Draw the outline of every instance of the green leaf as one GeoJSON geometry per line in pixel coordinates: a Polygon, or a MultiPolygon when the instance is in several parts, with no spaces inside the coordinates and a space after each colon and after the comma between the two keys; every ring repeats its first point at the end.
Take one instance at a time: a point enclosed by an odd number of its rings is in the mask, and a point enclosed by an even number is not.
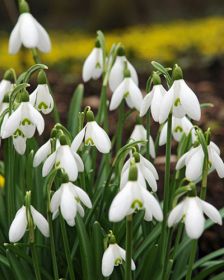
{"type": "Polygon", "coordinates": [[[101,270],[101,265],[103,253],[104,252],[103,243],[104,236],[103,231],[99,223],[99,222],[95,221],[93,225],[93,237],[92,239],[94,246],[93,245],[94,251],[94,263],[96,279],[98,280],[103,279],[102,273],[101,270]]]}
{"type": "Polygon", "coordinates": [[[216,271],[222,269],[223,271],[224,267],[224,261],[221,261],[215,265],[211,265],[213,266],[207,268],[203,270],[199,273],[197,273],[197,276],[193,278],[193,280],[197,280],[212,279],[207,277],[211,275],[216,271]]]}
{"type": "Polygon", "coordinates": [[[68,129],[73,137],[77,134],[79,129],[78,124],[78,117],[79,113],[81,110],[81,106],[83,98],[84,92],[84,88],[83,84],[79,84],[74,92],[71,102],[68,114],[68,125],[67,123],[68,129]]]}

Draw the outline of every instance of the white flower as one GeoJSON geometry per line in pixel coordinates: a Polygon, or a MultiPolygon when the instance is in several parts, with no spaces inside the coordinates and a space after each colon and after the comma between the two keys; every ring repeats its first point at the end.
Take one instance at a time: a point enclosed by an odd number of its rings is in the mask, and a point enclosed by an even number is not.
{"type": "Polygon", "coordinates": [[[26,12],[27,13],[22,13],[19,17],[17,22],[14,28],[11,33],[9,41],[9,52],[10,54],[14,54],[18,52],[22,44],[27,48],[38,48],[40,51],[45,52],[49,52],[51,49],[51,44],[50,39],[47,32],[46,31],[37,21],[30,13],[26,12]]]}
{"type": "MultiPolygon", "coordinates": [[[[153,164],[148,160],[141,155],[139,153],[140,161],[135,163],[138,170],[138,181],[141,186],[145,188],[147,187],[145,181],[146,181],[154,192],[157,191],[157,184],[156,180],[160,179],[159,178],[158,174],[153,164]]],[[[120,189],[124,189],[123,188],[126,184],[128,182],[129,170],[131,163],[131,159],[133,158],[131,158],[127,160],[124,165],[121,172],[120,189]]]]}
{"type": "MultiPolygon", "coordinates": [[[[119,265],[124,261],[126,260],[126,251],[115,243],[114,244],[110,244],[103,254],[102,263],[102,273],[104,277],[107,277],[111,275],[113,271],[114,267],[119,265]]],[[[131,264],[131,269],[134,270],[136,269],[134,261],[132,259],[131,264]]]]}
{"type": "MultiPolygon", "coordinates": [[[[131,135],[130,138],[131,139],[135,141],[147,141],[147,132],[143,125],[139,124],[135,125],[135,126],[131,135]]],[[[154,142],[151,136],[149,138],[149,142],[150,156],[153,158],[155,158],[155,147],[154,142]]]]}
{"type": "Polygon", "coordinates": [[[49,88],[47,84],[38,84],[37,88],[30,94],[29,99],[30,97],[30,102],[37,110],[42,112],[44,114],[48,114],[52,111],[54,106],[54,102],[49,90],[49,88]]]}
{"type": "MultiPolygon", "coordinates": [[[[191,133],[192,143],[194,143],[196,139],[196,133],[192,123],[191,122],[187,117],[180,118],[172,117],[172,134],[175,140],[178,142],[180,141],[184,133],[187,137],[189,133],[191,133]]],[[[159,143],[160,146],[166,144],[167,136],[167,122],[166,122],[163,127],[160,134],[159,143]]]]}
{"type": "Polygon", "coordinates": [[[61,187],[56,191],[52,197],[50,204],[50,208],[52,213],[53,213],[53,219],[55,219],[59,213],[59,208],[60,206],[60,211],[63,217],[70,226],[74,226],[75,224],[75,219],[77,212],[83,217],[84,215],[84,210],[81,203],[83,203],[86,207],[91,208],[92,204],[89,197],[85,191],[84,191],[79,187],[75,185],[70,182],[61,185],[61,187]]]}
{"type": "MultiPolygon", "coordinates": [[[[202,175],[203,166],[204,162],[204,153],[201,145],[197,146],[199,147],[193,148],[186,153],[179,159],[176,166],[177,171],[186,165],[186,169],[185,174],[186,178],[190,181],[196,181],[200,179],[202,175]]],[[[218,175],[220,178],[224,178],[224,164],[221,158],[220,157],[220,151],[216,144],[213,142],[209,142],[211,143],[207,146],[208,150],[209,164],[211,165],[210,170],[211,171],[215,169],[217,171],[218,175]]]]}
{"type": "Polygon", "coordinates": [[[81,131],[77,134],[72,143],[71,148],[72,150],[76,152],[80,146],[84,138],[85,145],[89,145],[94,146],[102,153],[109,153],[109,152],[111,148],[111,142],[106,132],[98,125],[96,121],[89,121],[81,131]]]}
{"type": "Polygon", "coordinates": [[[140,116],[140,117],[144,116],[149,109],[150,105],[151,107],[151,112],[153,119],[157,122],[159,121],[159,117],[162,100],[166,93],[166,91],[162,85],[160,84],[158,85],[154,85],[151,91],[145,96],[141,105],[140,116]]]}
{"type": "MultiPolygon", "coordinates": [[[[49,139],[46,143],[39,148],[36,153],[33,160],[33,166],[36,167],[42,163],[42,162],[46,160],[48,156],[52,153],[51,144],[51,139],[49,139]]],[[[58,139],[56,142],[56,151],[60,145],[60,143],[58,139]]]]}
{"type": "Polygon", "coordinates": [[[152,194],[146,189],[140,185],[138,181],[128,181],[121,191],[117,194],[112,203],[109,210],[109,220],[113,222],[118,222],[122,220],[122,219],[138,210],[145,209],[145,214],[144,218],[146,221],[150,221],[154,218],[159,221],[162,221],[163,217],[163,213],[162,212],[159,204],[152,194]]]}
{"type": "Polygon", "coordinates": [[[168,219],[168,226],[171,227],[175,224],[177,224],[184,217],[184,221],[187,234],[191,239],[198,239],[201,235],[203,232],[205,219],[203,213],[207,215],[212,221],[219,224],[220,225],[222,225],[222,218],[219,212],[215,207],[196,196],[197,197],[188,197],[186,198],[175,207],[171,212],[168,219]]]}
{"type": "Polygon", "coordinates": [[[37,129],[39,134],[42,134],[44,129],[44,120],[40,113],[28,102],[22,102],[16,110],[10,115],[5,124],[2,133],[2,138],[7,138],[11,136],[15,133],[17,129],[20,129],[26,138],[32,138],[34,134],[37,127],[37,129]]]}
{"type": "MultiPolygon", "coordinates": [[[[68,175],[69,179],[69,180],[74,181],[76,180],[78,176],[78,172],[83,172],[84,168],[84,166],[82,160],[78,154],[74,152],[72,152],[71,148],[67,145],[61,145],[47,158],[43,165],[42,174],[43,178],[49,174],[53,167],[63,169],[66,174],[68,175]]],[[[48,151],[49,147],[49,144],[45,143],[47,144],[44,148],[43,146],[41,151],[39,151],[39,155],[36,157],[35,164],[41,163],[40,162],[45,159],[43,159],[44,151],[48,151]]]]}
{"type": "MultiPolygon", "coordinates": [[[[10,227],[9,232],[9,241],[12,242],[17,242],[22,238],[25,233],[28,224],[27,220],[26,207],[22,206],[17,212],[15,217],[10,227]]],[[[45,237],[49,237],[49,226],[47,221],[43,216],[43,215],[38,212],[33,206],[30,206],[30,212],[34,223],[40,231],[45,237]]]]}
{"type": "Polygon", "coordinates": [[[162,103],[160,109],[159,122],[162,123],[166,121],[170,112],[172,112],[173,116],[180,118],[184,117],[186,115],[190,118],[197,121],[200,120],[201,114],[201,110],[200,105],[198,99],[193,91],[191,90],[183,79],[178,79],[180,80],[175,80],[173,84],[167,93],[164,95],[162,103]]]}
{"type": "Polygon", "coordinates": [[[138,78],[137,73],[135,69],[132,65],[123,54],[123,56],[119,56],[119,54],[116,58],[114,65],[112,67],[109,77],[109,86],[112,92],[114,92],[116,88],[120,85],[124,78],[124,74],[125,62],[127,62],[127,67],[130,72],[131,76],[132,79],[137,86],[138,86],[138,78]]]}
{"type": "Polygon", "coordinates": [[[1,79],[0,86],[0,104],[2,103],[6,94],[10,92],[13,87],[13,83],[12,85],[11,81],[4,79],[2,81],[1,79]]]}
{"type": "Polygon", "coordinates": [[[13,144],[16,151],[21,155],[23,155],[25,153],[26,149],[26,141],[27,139],[23,133],[20,129],[17,129],[15,133],[13,135],[13,144]]]}
{"type": "Polygon", "coordinates": [[[127,104],[130,108],[134,108],[139,111],[140,111],[141,105],[141,103],[143,99],[142,94],[140,90],[136,84],[134,82],[131,77],[125,77],[123,80],[115,90],[112,95],[112,96],[109,109],[111,110],[115,110],[119,106],[123,99],[124,97],[125,99],[127,104]]]}
{"type": "Polygon", "coordinates": [[[102,48],[98,47],[95,47],[91,52],[84,62],[82,74],[83,80],[85,82],[89,81],[91,78],[95,80],[99,78],[102,74],[103,70],[103,52],[102,48]]]}

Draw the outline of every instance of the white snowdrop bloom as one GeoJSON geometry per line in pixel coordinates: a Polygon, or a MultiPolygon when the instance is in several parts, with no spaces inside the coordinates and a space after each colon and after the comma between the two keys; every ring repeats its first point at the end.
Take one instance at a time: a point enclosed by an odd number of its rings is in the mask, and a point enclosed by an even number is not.
{"type": "MultiPolygon", "coordinates": [[[[145,188],[139,184],[138,177],[130,178],[130,172],[128,181],[121,191],[119,192],[113,200],[109,210],[109,220],[113,222],[119,222],[127,216],[134,213],[137,210],[145,209],[145,214],[144,218],[146,221],[150,221],[154,218],[159,221],[163,221],[163,214],[159,204],[152,194],[145,188]]],[[[136,174],[138,174],[136,166],[136,174]]]]}
{"type": "MultiPolygon", "coordinates": [[[[42,172],[42,176],[44,177],[48,175],[52,169],[53,167],[63,169],[64,171],[68,176],[69,180],[74,181],[76,180],[78,176],[78,172],[83,172],[84,168],[84,166],[82,160],[78,154],[72,151],[72,149],[68,146],[70,145],[61,145],[46,159],[43,165],[42,172]]],[[[44,148],[43,146],[42,149],[39,153],[37,157],[36,156],[35,164],[38,164],[43,158],[44,151],[48,151],[49,147],[48,141],[47,144],[44,148]]]]}
{"type": "MultiPolygon", "coordinates": [[[[123,263],[121,262],[126,260],[126,251],[117,244],[115,242],[114,244],[110,244],[103,254],[102,263],[102,273],[104,277],[108,277],[112,274],[114,267],[119,265],[123,263]]],[[[136,267],[134,262],[132,259],[131,264],[131,269],[135,271],[136,267]]]]}
{"type": "Polygon", "coordinates": [[[207,215],[212,221],[222,226],[222,218],[219,212],[215,207],[196,196],[197,197],[187,197],[174,208],[169,215],[168,220],[168,226],[171,227],[179,222],[184,217],[185,228],[188,236],[192,239],[198,239],[203,232],[205,219],[203,214],[207,215]]]}
{"type": "Polygon", "coordinates": [[[159,123],[162,123],[166,121],[171,111],[173,115],[174,116],[178,118],[182,118],[186,115],[190,118],[194,120],[199,121],[201,116],[201,110],[200,105],[198,99],[193,91],[191,90],[183,79],[178,79],[180,80],[175,80],[173,84],[169,90],[164,96],[160,107],[159,119],[159,123]]]}
{"type": "Polygon", "coordinates": [[[110,72],[109,79],[109,86],[112,92],[114,92],[119,85],[120,85],[124,78],[124,73],[125,65],[127,62],[127,67],[130,72],[130,76],[135,84],[138,86],[138,78],[137,73],[135,69],[125,56],[125,52],[123,48],[119,48],[117,57],[116,58],[115,62],[112,67],[110,72]]]}
{"type": "MultiPolygon", "coordinates": [[[[9,230],[9,241],[12,242],[18,242],[24,235],[28,225],[27,218],[26,207],[22,206],[17,212],[15,216],[14,220],[13,220],[9,230]]],[[[30,206],[30,211],[34,225],[38,226],[37,227],[40,231],[45,237],[49,237],[49,226],[47,221],[42,214],[41,214],[32,206],[30,206]]]]}
{"type": "MultiPolygon", "coordinates": [[[[159,178],[158,174],[153,164],[148,160],[142,156],[143,155],[138,154],[139,159],[137,160],[135,159],[136,166],[138,170],[138,182],[142,187],[146,188],[146,180],[153,192],[157,191],[157,184],[156,180],[160,179],[159,178]]],[[[131,165],[131,163],[132,157],[125,162],[121,172],[120,188],[121,190],[125,186],[128,181],[129,169],[131,165]]]]}
{"type": "Polygon", "coordinates": [[[27,139],[23,133],[20,129],[17,129],[15,133],[13,135],[13,143],[14,147],[18,154],[23,155],[25,153],[26,149],[26,141],[27,139]]]}
{"type": "Polygon", "coordinates": [[[82,218],[84,215],[84,210],[82,206],[82,204],[89,208],[92,208],[92,204],[90,199],[86,192],[84,191],[79,187],[75,185],[70,182],[66,182],[68,183],[63,183],[59,189],[53,194],[50,204],[50,208],[52,213],[53,213],[53,219],[55,219],[59,213],[59,207],[61,213],[63,217],[70,226],[74,226],[75,224],[75,219],[77,212],[79,213],[82,218]]]}
{"type": "MultiPolygon", "coordinates": [[[[147,141],[147,132],[143,125],[139,124],[136,124],[130,137],[130,139],[134,140],[135,141],[147,141]]],[[[151,136],[149,138],[149,144],[150,156],[153,158],[155,158],[155,147],[154,142],[151,136]]]]}
{"type": "Polygon", "coordinates": [[[97,40],[96,44],[95,48],[94,48],[86,59],[83,66],[82,75],[83,81],[86,82],[92,79],[96,80],[97,79],[102,75],[103,69],[103,51],[98,41],[97,40]]]}
{"type": "Polygon", "coordinates": [[[52,96],[51,96],[49,88],[47,84],[38,84],[37,88],[30,94],[29,99],[30,97],[30,102],[37,110],[42,112],[44,114],[48,114],[53,110],[54,106],[54,102],[52,96]]]}
{"type": "Polygon", "coordinates": [[[20,15],[16,24],[14,28],[11,33],[9,40],[9,53],[12,54],[16,54],[19,50],[21,46],[22,45],[23,45],[27,48],[38,48],[40,51],[45,52],[49,52],[51,49],[51,44],[49,36],[47,32],[29,12],[25,12],[20,15]]]}
{"type": "MultiPolygon", "coordinates": [[[[179,159],[177,163],[176,168],[178,170],[185,166],[186,166],[185,177],[190,181],[197,181],[201,178],[203,169],[204,157],[204,153],[201,145],[197,146],[199,147],[193,148],[186,153],[179,159]]],[[[214,142],[210,142],[208,146],[208,155],[210,167],[210,171],[214,170],[214,168],[217,172],[220,178],[224,178],[224,164],[220,156],[220,151],[216,144],[214,142]]]]}
{"type": "Polygon", "coordinates": [[[34,134],[37,127],[38,132],[40,135],[43,133],[45,124],[44,125],[44,120],[40,113],[29,103],[31,102],[21,102],[18,108],[11,114],[7,120],[7,121],[4,126],[4,130],[2,132],[2,138],[7,138],[11,136],[15,133],[17,129],[20,129],[26,138],[32,138],[34,134]]]}
{"type": "Polygon", "coordinates": [[[154,85],[151,91],[145,96],[141,105],[140,116],[141,117],[145,115],[151,106],[151,113],[154,120],[154,121],[158,122],[159,121],[159,117],[162,100],[166,93],[166,91],[162,85],[160,84],[156,85],[154,85]]]}
{"type": "Polygon", "coordinates": [[[13,86],[12,82],[8,80],[4,79],[2,81],[1,79],[0,86],[0,103],[1,105],[3,101],[6,94],[10,92],[12,90],[13,86]]]}
{"type": "MultiPolygon", "coordinates": [[[[47,159],[47,158],[52,152],[51,143],[51,139],[49,139],[46,143],[39,148],[36,153],[33,160],[33,166],[36,167],[38,166],[47,159]]],[[[56,151],[60,145],[60,142],[57,138],[56,143],[56,151]]]]}
{"type": "Polygon", "coordinates": [[[72,150],[76,152],[80,146],[84,139],[85,146],[86,145],[88,145],[95,146],[99,152],[104,153],[108,153],[111,149],[111,142],[106,132],[98,125],[96,121],[94,121],[94,117],[92,111],[86,114],[90,113],[91,118],[90,121],[86,120],[88,121],[84,128],[77,134],[72,143],[71,148],[72,150]]]}
{"type": "Polygon", "coordinates": [[[126,76],[123,80],[115,90],[112,95],[112,96],[109,109],[112,111],[118,108],[124,97],[127,104],[131,109],[134,108],[139,111],[140,111],[141,105],[143,98],[141,91],[138,87],[134,82],[130,76],[126,76]]]}
{"type": "MultiPolygon", "coordinates": [[[[190,120],[186,117],[180,118],[172,117],[172,134],[175,140],[178,142],[180,141],[184,133],[187,137],[190,132],[191,134],[192,143],[194,143],[196,139],[196,132],[190,120]]],[[[167,136],[167,129],[168,123],[166,122],[163,127],[160,134],[159,143],[160,146],[166,144],[167,136]]]]}

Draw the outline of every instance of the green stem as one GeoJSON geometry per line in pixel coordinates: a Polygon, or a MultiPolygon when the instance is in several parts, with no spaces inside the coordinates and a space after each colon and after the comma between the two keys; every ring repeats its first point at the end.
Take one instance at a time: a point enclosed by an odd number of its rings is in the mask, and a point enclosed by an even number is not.
{"type": "Polygon", "coordinates": [[[170,194],[171,193],[170,186],[170,165],[171,149],[172,129],[172,114],[170,114],[168,118],[167,134],[166,151],[166,158],[165,171],[164,190],[163,211],[163,215],[164,215],[162,227],[161,240],[161,246],[159,251],[161,255],[160,263],[162,267],[162,271],[164,271],[165,260],[167,253],[168,238],[167,227],[167,220],[169,208],[170,194]]]}
{"type": "Polygon", "coordinates": [[[132,252],[132,236],[133,228],[132,219],[132,215],[128,215],[126,219],[126,255],[125,272],[125,280],[131,280],[132,278],[131,268],[132,252]]]}
{"type": "Polygon", "coordinates": [[[146,124],[147,138],[148,142],[146,148],[146,157],[150,162],[150,127],[151,119],[149,111],[146,116],[146,124]]]}
{"type": "Polygon", "coordinates": [[[118,114],[118,119],[117,134],[116,147],[116,151],[117,153],[120,148],[121,148],[122,144],[122,135],[124,124],[125,113],[124,108],[124,101],[123,99],[119,107],[118,114]]]}
{"type": "Polygon", "coordinates": [[[194,264],[197,250],[197,240],[193,240],[192,243],[191,252],[189,260],[188,268],[187,272],[186,277],[185,279],[187,280],[191,280],[192,278],[192,268],[194,264]]]}
{"type": "Polygon", "coordinates": [[[33,263],[35,274],[37,280],[41,280],[41,276],[39,268],[40,267],[38,262],[38,258],[36,250],[35,244],[32,243],[31,246],[31,251],[32,255],[33,263]]]}
{"type": "Polygon", "coordinates": [[[75,280],[74,270],[73,269],[71,255],[70,253],[68,239],[66,230],[65,223],[62,216],[61,215],[60,213],[60,223],[61,227],[62,237],[63,240],[65,253],[67,261],[69,274],[70,274],[70,278],[71,280],[75,280]]]}
{"type": "Polygon", "coordinates": [[[105,74],[103,80],[103,84],[101,90],[100,102],[99,109],[96,119],[100,124],[103,123],[103,126],[106,131],[107,133],[109,128],[108,125],[108,114],[107,109],[108,111],[107,104],[107,92],[108,76],[109,75],[105,74]]]}

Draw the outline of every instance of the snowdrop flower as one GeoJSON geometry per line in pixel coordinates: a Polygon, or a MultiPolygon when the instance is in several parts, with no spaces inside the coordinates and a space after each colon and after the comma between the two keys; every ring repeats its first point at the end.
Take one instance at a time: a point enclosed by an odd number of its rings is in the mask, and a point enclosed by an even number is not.
{"type": "Polygon", "coordinates": [[[23,155],[25,153],[26,149],[26,141],[27,139],[23,133],[20,129],[17,129],[15,133],[13,135],[13,143],[14,147],[18,154],[23,155]]]}
{"type": "Polygon", "coordinates": [[[91,78],[95,80],[99,78],[102,74],[103,70],[103,51],[100,45],[100,43],[97,39],[95,46],[89,55],[86,59],[84,63],[83,68],[82,75],[84,83],[85,82],[89,81],[91,78]]]}
{"type": "Polygon", "coordinates": [[[140,90],[136,84],[134,82],[130,76],[130,72],[128,69],[123,80],[116,89],[113,93],[112,96],[109,109],[113,110],[117,109],[124,97],[127,104],[130,108],[134,108],[139,111],[140,111],[140,109],[141,103],[143,99],[142,94],[140,90]]]}
{"type": "Polygon", "coordinates": [[[86,114],[87,114],[87,123],[83,129],[77,134],[72,143],[71,148],[72,150],[76,152],[80,146],[84,138],[85,145],[95,146],[97,148],[99,152],[104,153],[109,153],[109,152],[111,148],[111,142],[106,132],[98,125],[96,121],[94,121],[94,117],[93,113],[90,109],[86,114]]]}
{"type": "Polygon", "coordinates": [[[122,169],[121,174],[120,188],[121,190],[125,186],[128,181],[129,171],[131,164],[132,159],[134,158],[135,160],[136,166],[138,170],[138,182],[142,187],[147,188],[146,183],[146,181],[154,192],[157,191],[157,184],[156,180],[160,179],[159,178],[158,174],[154,166],[150,161],[145,158],[140,154],[136,152],[135,152],[132,157],[129,158],[125,163],[122,169]]]}
{"type": "Polygon", "coordinates": [[[161,84],[161,80],[159,76],[159,75],[154,72],[153,75],[153,81],[154,85],[151,91],[145,96],[141,105],[140,116],[140,117],[144,116],[149,109],[150,106],[151,108],[151,113],[154,120],[154,121],[158,122],[159,121],[159,117],[162,100],[166,93],[166,91],[162,85],[161,84]]]}
{"type": "Polygon", "coordinates": [[[85,191],[84,191],[79,187],[75,185],[70,182],[66,182],[68,183],[63,183],[59,189],[53,194],[50,204],[50,208],[52,213],[53,213],[53,219],[55,219],[59,213],[59,207],[61,213],[63,217],[66,221],[68,225],[73,226],[75,225],[75,219],[77,212],[79,213],[82,218],[84,215],[84,210],[81,203],[83,203],[86,207],[91,208],[92,208],[92,204],[89,197],[85,191]]]}
{"type": "Polygon", "coordinates": [[[185,228],[188,236],[192,239],[198,239],[201,235],[203,232],[205,219],[203,214],[205,214],[214,222],[220,224],[218,225],[222,225],[222,218],[219,212],[215,207],[199,198],[200,197],[194,196],[196,197],[188,197],[186,198],[175,207],[171,212],[168,219],[168,226],[171,227],[175,224],[177,224],[184,217],[185,228]]]}
{"type": "MultiPolygon", "coordinates": [[[[121,262],[126,260],[126,251],[117,244],[115,243],[112,244],[110,244],[103,254],[102,263],[102,273],[104,277],[108,277],[112,274],[114,267],[119,265],[123,263],[121,262]]],[[[132,259],[131,264],[131,269],[134,270],[136,269],[134,261],[132,259]]]]}
{"type": "Polygon", "coordinates": [[[21,1],[20,8],[20,13],[21,13],[15,26],[11,33],[9,41],[9,53],[12,54],[16,54],[19,50],[21,46],[22,45],[23,45],[27,48],[38,48],[40,51],[45,52],[49,52],[51,49],[51,44],[49,36],[47,32],[29,12],[29,8],[27,3],[25,2],[27,1],[21,1]]]}
{"type": "Polygon", "coordinates": [[[162,103],[161,103],[159,119],[159,123],[162,123],[166,121],[171,111],[174,117],[181,118],[186,115],[190,118],[194,120],[199,121],[201,116],[201,110],[200,105],[198,99],[195,94],[188,86],[182,77],[182,72],[179,66],[175,66],[174,71],[174,76],[176,78],[173,84],[167,93],[164,95],[162,103]]]}
{"type": "Polygon", "coordinates": [[[13,82],[14,78],[13,75],[12,70],[7,70],[5,73],[3,78],[0,83],[0,103],[1,105],[3,101],[5,96],[13,89],[13,82]]]}
{"type": "Polygon", "coordinates": [[[138,86],[138,78],[137,73],[135,69],[125,56],[125,51],[123,47],[120,47],[118,50],[116,59],[114,64],[111,69],[109,77],[109,86],[112,92],[114,92],[119,85],[120,85],[124,78],[124,73],[125,63],[127,63],[127,67],[130,72],[130,76],[135,84],[138,86]]]}
{"type": "MultiPolygon", "coordinates": [[[[204,154],[203,149],[201,145],[197,146],[199,147],[193,148],[186,153],[179,159],[177,163],[176,168],[178,170],[185,166],[186,166],[185,177],[190,181],[196,181],[200,179],[202,175],[204,159],[204,154]]],[[[215,143],[211,141],[209,145],[207,146],[208,150],[208,158],[210,166],[210,171],[214,170],[214,168],[217,172],[220,178],[224,178],[224,164],[221,158],[220,157],[220,151],[216,144],[215,143]]]]}
{"type": "MultiPolygon", "coordinates": [[[[192,123],[191,122],[187,117],[180,118],[172,117],[172,134],[175,140],[178,142],[180,141],[184,133],[187,137],[190,132],[191,134],[192,143],[194,143],[196,139],[196,133],[192,123]]],[[[159,143],[160,146],[166,144],[167,136],[167,122],[166,122],[163,127],[160,134],[159,143]]]]}
{"type": "Polygon", "coordinates": [[[146,221],[150,221],[154,218],[159,221],[163,221],[163,214],[159,204],[152,194],[146,189],[139,184],[138,179],[138,171],[136,166],[132,165],[130,168],[128,181],[121,191],[117,194],[112,203],[109,210],[109,220],[112,222],[118,222],[125,218],[125,216],[132,214],[137,210],[145,209],[145,214],[144,218],[146,221]]]}
{"type": "MultiPolygon", "coordinates": [[[[135,141],[147,141],[147,132],[143,125],[139,124],[136,124],[132,133],[130,137],[130,139],[134,140],[135,141]]],[[[149,138],[149,142],[150,156],[153,158],[155,158],[155,147],[154,142],[151,136],[149,138]]]]}
{"type": "MultiPolygon", "coordinates": [[[[75,152],[73,152],[69,145],[68,146],[64,137],[60,137],[60,140],[61,144],[46,160],[43,165],[42,174],[43,178],[49,174],[53,167],[62,169],[68,176],[69,180],[74,181],[76,180],[78,176],[78,172],[83,172],[84,170],[84,166],[82,160],[79,155],[75,152]]],[[[48,144],[44,147],[42,147],[42,149],[36,157],[35,161],[35,165],[39,163],[43,158],[44,151],[48,151],[49,147],[49,143],[45,143],[48,144]]]]}
{"type": "MultiPolygon", "coordinates": [[[[22,206],[17,212],[15,217],[10,227],[9,232],[9,241],[12,242],[18,242],[24,235],[28,225],[27,210],[25,206],[22,206]]],[[[33,222],[45,237],[49,237],[49,226],[47,221],[31,204],[30,208],[30,212],[33,222]]]]}
{"type": "Polygon", "coordinates": [[[46,76],[44,72],[45,71],[40,71],[39,75],[38,76],[38,85],[36,89],[30,94],[29,99],[30,97],[30,102],[37,110],[42,112],[44,114],[48,114],[52,111],[54,106],[54,102],[50,92],[49,87],[46,80],[46,76]]]}
{"type": "Polygon", "coordinates": [[[26,138],[31,138],[34,134],[37,127],[38,132],[41,136],[44,130],[44,120],[40,113],[30,104],[29,99],[28,93],[23,92],[23,100],[20,104],[18,108],[10,115],[5,124],[2,133],[2,138],[7,138],[11,136],[15,133],[17,129],[20,129],[26,138]]]}

